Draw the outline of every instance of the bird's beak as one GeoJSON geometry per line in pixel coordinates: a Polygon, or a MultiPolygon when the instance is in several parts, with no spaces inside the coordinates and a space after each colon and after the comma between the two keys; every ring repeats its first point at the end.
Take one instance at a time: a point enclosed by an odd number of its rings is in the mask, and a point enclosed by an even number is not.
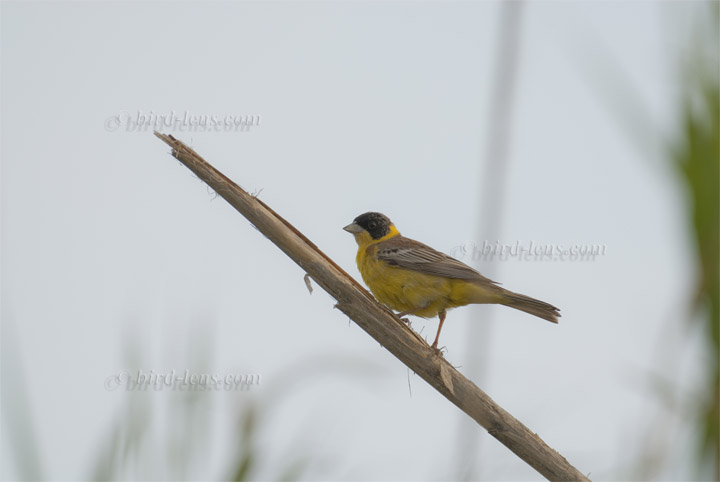
{"type": "Polygon", "coordinates": [[[354,222],[342,228],[346,231],[354,234],[361,233],[364,229],[359,225],[358,224],[354,222]]]}

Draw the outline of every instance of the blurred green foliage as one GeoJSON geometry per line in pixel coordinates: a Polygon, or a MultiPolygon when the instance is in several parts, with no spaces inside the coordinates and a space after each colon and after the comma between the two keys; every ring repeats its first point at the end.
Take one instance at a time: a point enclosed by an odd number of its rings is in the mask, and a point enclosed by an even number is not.
{"type": "MultiPolygon", "coordinates": [[[[687,420],[686,413],[698,423],[697,477],[720,480],[720,302],[720,83],[720,2],[711,0],[703,3],[688,2],[694,15],[676,66],[676,79],[680,84],[677,121],[672,132],[659,147],[671,166],[673,175],[685,191],[688,235],[692,241],[696,273],[695,281],[690,291],[692,312],[680,321],[685,323],[689,320],[701,322],[707,346],[706,367],[707,383],[691,391],[689,404],[682,402],[687,394],[677,394],[680,385],[655,373],[649,373],[646,380],[662,406],[671,410],[683,420],[687,420]]],[[[661,131],[649,109],[645,106],[621,64],[603,49],[593,48],[597,55],[592,57],[594,64],[602,65],[601,75],[589,77],[592,82],[604,81],[603,90],[614,92],[608,99],[624,133],[646,153],[656,152],[658,135],[661,131]]],[[[649,431],[643,452],[635,461],[637,465],[632,471],[636,478],[653,479],[661,473],[670,451],[679,448],[673,430],[658,421],[649,431]],[[665,435],[658,436],[658,429],[665,435]]],[[[675,12],[676,4],[669,4],[669,12],[675,12]]]]}
{"type": "Polygon", "coordinates": [[[719,278],[720,256],[720,192],[719,187],[720,179],[720,2],[709,3],[709,28],[696,39],[688,58],[681,124],[682,130],[672,150],[672,157],[678,173],[688,190],[690,226],[695,245],[698,264],[698,278],[693,303],[705,325],[710,353],[709,380],[709,395],[704,405],[699,409],[701,425],[700,459],[713,466],[715,480],[720,480],[720,419],[718,415],[720,404],[720,373],[718,363],[720,356],[720,288],[719,278]]]}
{"type": "MultiPolygon", "coordinates": [[[[90,480],[208,480],[210,467],[206,466],[213,435],[212,427],[214,391],[200,390],[169,391],[164,394],[151,388],[126,391],[124,405],[107,435],[103,439],[95,459],[90,480]],[[162,399],[161,407],[157,407],[154,399],[162,399]],[[168,419],[165,424],[159,422],[163,416],[168,419]]],[[[275,401],[252,393],[249,389],[236,392],[223,392],[223,396],[232,397],[232,409],[237,428],[230,443],[231,451],[225,469],[221,470],[221,480],[245,481],[258,479],[260,473],[275,472],[277,480],[297,480],[303,475],[306,465],[304,457],[294,454],[281,462],[270,465],[260,457],[257,442],[263,428],[263,415],[271,411],[275,401]],[[265,400],[262,404],[257,398],[265,400]]],[[[191,338],[185,364],[193,373],[213,373],[210,358],[213,352],[212,340],[206,337],[204,331],[199,330],[191,338]]],[[[129,337],[126,349],[130,373],[149,364],[135,340],[139,337],[129,337]]],[[[270,395],[281,400],[287,395],[281,386],[270,395]]]]}

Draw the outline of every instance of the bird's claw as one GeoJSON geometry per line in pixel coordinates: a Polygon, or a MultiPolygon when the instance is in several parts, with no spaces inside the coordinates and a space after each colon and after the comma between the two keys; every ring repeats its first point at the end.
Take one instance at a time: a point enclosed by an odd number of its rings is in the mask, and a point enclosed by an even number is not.
{"type": "Polygon", "coordinates": [[[443,348],[438,348],[436,344],[434,344],[430,346],[436,356],[442,357],[444,356],[443,353],[447,350],[445,346],[441,347],[443,348]]]}

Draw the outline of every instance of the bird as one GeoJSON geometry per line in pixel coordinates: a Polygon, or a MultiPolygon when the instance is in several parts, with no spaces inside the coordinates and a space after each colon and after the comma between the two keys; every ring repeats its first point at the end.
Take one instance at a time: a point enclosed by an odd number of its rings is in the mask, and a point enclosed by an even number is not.
{"type": "Polygon", "coordinates": [[[400,317],[411,315],[423,318],[440,318],[436,336],[431,348],[438,352],[439,337],[449,309],[472,304],[499,304],[514,308],[557,324],[561,311],[551,304],[501,288],[498,283],[487,278],[471,267],[452,257],[436,250],[420,242],[403,236],[386,215],[376,212],[368,212],[358,216],[343,229],[353,235],[358,246],[356,261],[363,280],[378,301],[397,312],[400,317]]]}

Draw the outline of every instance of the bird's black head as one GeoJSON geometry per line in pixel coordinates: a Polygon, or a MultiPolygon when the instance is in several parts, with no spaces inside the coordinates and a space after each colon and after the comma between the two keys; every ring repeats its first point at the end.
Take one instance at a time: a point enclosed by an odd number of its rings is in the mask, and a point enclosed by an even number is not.
{"type": "Polygon", "coordinates": [[[369,212],[359,216],[354,219],[353,223],[367,231],[374,240],[380,239],[381,238],[389,233],[392,225],[392,223],[388,217],[380,213],[374,212],[369,212]]]}

